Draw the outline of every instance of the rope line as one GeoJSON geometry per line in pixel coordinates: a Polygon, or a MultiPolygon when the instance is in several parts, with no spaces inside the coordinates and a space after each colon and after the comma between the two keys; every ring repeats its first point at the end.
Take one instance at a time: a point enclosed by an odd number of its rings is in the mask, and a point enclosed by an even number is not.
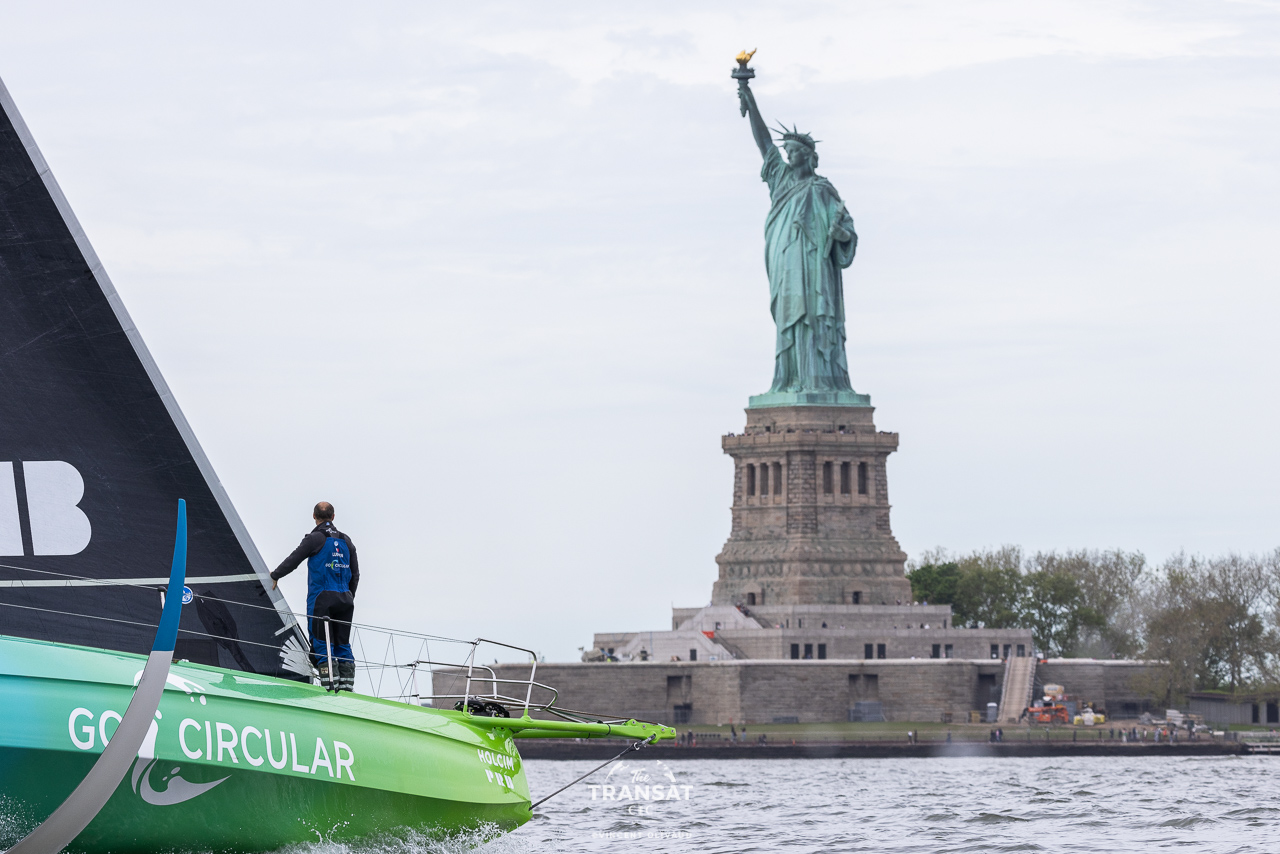
{"type": "MultiPolygon", "coordinates": [[[[108,579],[100,579],[84,576],[5,564],[0,564],[0,569],[11,569],[97,583],[103,586],[126,587],[148,591],[157,591],[162,585],[124,584],[108,579]]],[[[343,623],[353,628],[364,628],[376,631],[381,631],[396,635],[449,642],[469,644],[474,642],[465,640],[415,632],[374,625],[334,620],[335,623],[343,623]]],[[[292,615],[301,625],[308,619],[307,613],[280,609],[273,606],[265,606],[192,592],[195,598],[248,608],[267,611],[278,614],[285,613],[292,615]]],[[[49,611],[54,614],[65,612],[49,611]]],[[[247,582],[227,582],[231,583],[249,583],[247,582]]]]}
{"type": "Polygon", "coordinates": [[[632,751],[637,751],[649,745],[658,737],[655,733],[644,740],[630,745],[617,755],[572,781],[549,795],[530,805],[530,811],[583,780],[632,751]]]}
{"type": "MultiPolygon", "coordinates": [[[[0,607],[7,607],[84,619],[91,619],[116,623],[147,629],[156,629],[158,624],[91,614],[84,614],[12,603],[0,602],[0,607]]],[[[234,643],[243,644],[279,651],[280,646],[262,643],[224,635],[217,635],[192,629],[179,628],[179,634],[190,635],[216,640],[223,640],[234,643]]],[[[353,659],[358,665],[362,665],[367,669],[409,669],[416,665],[410,664],[376,662],[369,659],[353,659]]],[[[471,644],[471,641],[455,641],[464,644],[471,644]]],[[[442,665],[456,668],[461,665],[442,665]]]]}

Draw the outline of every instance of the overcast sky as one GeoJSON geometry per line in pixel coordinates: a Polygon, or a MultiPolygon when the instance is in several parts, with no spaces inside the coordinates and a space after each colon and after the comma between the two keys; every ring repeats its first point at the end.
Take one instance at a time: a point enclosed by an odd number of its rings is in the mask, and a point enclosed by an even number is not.
{"type": "MultiPolygon", "coordinates": [[[[746,400],[771,382],[773,335],[762,256],[767,193],[729,73],[738,50],[754,47],[760,109],[819,138],[820,168],[846,199],[861,239],[845,281],[852,385],[873,397],[877,425],[902,437],[889,466],[893,529],[907,553],[1019,543],[1027,549],[1138,548],[1156,562],[1174,552],[1262,551],[1277,547],[1280,188],[1280,4],[1269,2],[732,3],[216,4],[4,4],[0,72],[257,543],[273,566],[310,526],[311,504],[327,498],[359,547],[364,576],[356,619],[457,636],[486,635],[533,646],[553,660],[575,658],[594,632],[668,627],[670,606],[706,603],[729,522],[732,470],[718,437],[743,428],[746,400]]],[[[302,607],[304,578],[284,582],[293,606],[302,607]]]]}

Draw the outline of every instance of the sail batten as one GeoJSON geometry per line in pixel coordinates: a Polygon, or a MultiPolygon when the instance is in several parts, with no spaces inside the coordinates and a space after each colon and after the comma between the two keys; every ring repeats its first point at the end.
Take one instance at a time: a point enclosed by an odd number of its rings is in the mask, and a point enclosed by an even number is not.
{"type": "MultiPolygon", "coordinates": [[[[71,578],[61,579],[0,579],[0,587],[70,587],[135,586],[155,587],[165,583],[165,577],[150,577],[107,579],[94,579],[90,578],[76,579],[71,578]]],[[[187,583],[204,584],[231,583],[258,580],[256,573],[247,573],[239,575],[191,577],[187,583]]]]}

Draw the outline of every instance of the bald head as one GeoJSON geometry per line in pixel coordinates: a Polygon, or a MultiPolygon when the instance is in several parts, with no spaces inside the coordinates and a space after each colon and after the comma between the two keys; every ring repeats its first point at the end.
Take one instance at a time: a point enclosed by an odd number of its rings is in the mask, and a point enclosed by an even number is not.
{"type": "Polygon", "coordinates": [[[333,507],[330,503],[322,501],[316,504],[313,513],[313,517],[317,523],[330,522],[334,519],[335,512],[333,507]]]}

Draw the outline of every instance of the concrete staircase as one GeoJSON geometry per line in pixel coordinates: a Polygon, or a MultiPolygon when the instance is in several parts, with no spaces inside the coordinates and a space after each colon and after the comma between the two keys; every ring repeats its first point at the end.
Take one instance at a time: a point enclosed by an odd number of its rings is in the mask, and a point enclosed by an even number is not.
{"type": "Polygon", "coordinates": [[[997,720],[1002,723],[1017,723],[1024,708],[1030,705],[1033,691],[1036,660],[1033,656],[1011,657],[1007,659],[997,720]]]}
{"type": "Polygon", "coordinates": [[[717,634],[714,640],[715,643],[728,652],[730,658],[745,660],[751,658],[741,648],[725,639],[717,634]]]}

